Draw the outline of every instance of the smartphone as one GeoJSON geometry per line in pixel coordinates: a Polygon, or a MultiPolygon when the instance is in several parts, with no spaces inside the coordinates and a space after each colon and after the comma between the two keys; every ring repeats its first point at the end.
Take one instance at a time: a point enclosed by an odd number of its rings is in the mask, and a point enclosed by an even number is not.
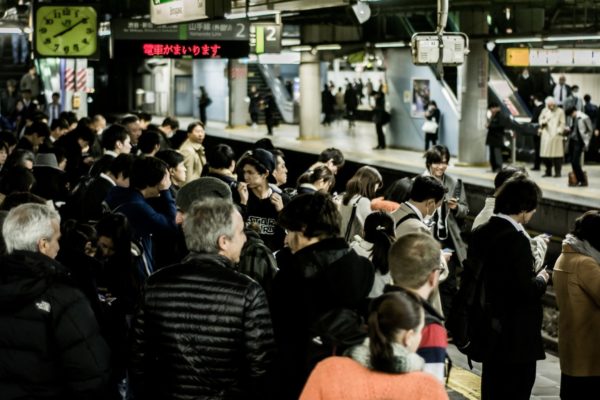
{"type": "Polygon", "coordinates": [[[535,273],[537,276],[542,270],[546,270],[549,274],[548,269],[548,265],[546,265],[548,264],[544,265],[538,269],[535,273]]]}

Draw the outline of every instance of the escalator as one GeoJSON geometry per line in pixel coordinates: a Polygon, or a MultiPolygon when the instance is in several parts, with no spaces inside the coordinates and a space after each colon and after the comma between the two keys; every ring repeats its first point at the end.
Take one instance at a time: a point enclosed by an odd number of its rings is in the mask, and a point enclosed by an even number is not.
{"type": "Polygon", "coordinates": [[[537,134],[537,128],[530,124],[531,117],[531,113],[522,98],[518,93],[518,89],[512,82],[505,72],[502,66],[492,52],[488,52],[489,61],[488,96],[489,102],[494,101],[501,105],[503,111],[512,117],[512,122],[511,126],[507,128],[504,153],[504,157],[509,161],[525,161],[529,162],[533,161],[534,155],[534,135],[537,134]],[[515,132],[514,138],[509,131],[515,132]]]}
{"type": "MultiPolygon", "coordinates": [[[[298,115],[297,108],[292,98],[281,81],[275,74],[271,65],[255,63],[250,63],[248,66],[248,92],[250,93],[250,86],[256,86],[259,92],[263,96],[270,91],[273,95],[277,108],[276,116],[277,120],[282,121],[288,124],[298,124],[298,115]]],[[[259,115],[259,123],[264,123],[264,115],[259,115]]]]}

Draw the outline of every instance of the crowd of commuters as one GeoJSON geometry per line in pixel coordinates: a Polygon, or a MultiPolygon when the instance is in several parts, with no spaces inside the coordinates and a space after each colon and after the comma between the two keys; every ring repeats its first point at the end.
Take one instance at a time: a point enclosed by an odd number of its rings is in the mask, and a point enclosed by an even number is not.
{"type": "MultiPolygon", "coordinates": [[[[483,398],[526,398],[532,390],[536,361],[544,357],[541,341],[541,297],[550,276],[543,265],[548,237],[529,238],[523,226],[532,218],[542,193],[522,170],[506,166],[498,172],[495,195],[487,200],[467,247],[464,222],[469,210],[464,184],[446,171],[451,158],[447,147],[435,144],[424,153],[423,173],[385,185],[381,173],[371,165],[358,168],[339,197],[330,194],[345,160],[342,153],[333,147],[323,151],[315,163],[293,167],[303,171],[296,183],[289,182],[285,154],[263,139],[240,155],[224,142],[205,147],[204,123],[197,120],[181,131],[177,119],[168,116],[158,127],[147,114],[127,115],[107,126],[103,116],[79,119],[72,113],[55,110],[56,99],[45,108],[38,107],[25,114],[22,129],[2,132],[0,143],[0,184],[3,238],[0,277],[0,391],[4,398],[66,398],[121,399],[125,398],[334,399],[344,392],[357,399],[399,398],[446,399],[448,333],[444,324],[459,286],[457,276],[467,258],[481,260],[490,311],[490,335],[483,364],[483,398]],[[359,321],[343,340],[332,332],[332,321],[359,321]],[[515,385],[505,385],[515,371],[520,371],[515,385]]],[[[571,326],[585,323],[574,304],[592,293],[586,307],[595,314],[594,271],[598,264],[597,211],[579,218],[573,234],[568,236],[554,274],[560,285],[557,295],[561,313],[561,359],[564,393],[576,393],[580,385],[593,385],[598,378],[592,363],[576,364],[584,349],[563,343],[579,333],[571,326]],[[568,283],[579,278],[582,290],[575,293],[568,283]]],[[[593,336],[593,324],[584,328],[593,336]]]]}
{"type": "MultiPolygon", "coordinates": [[[[531,122],[533,128],[534,162],[532,170],[539,170],[544,167],[544,177],[562,177],[562,165],[564,160],[571,163],[572,171],[568,175],[569,186],[588,186],[587,177],[582,167],[585,158],[597,161],[600,147],[600,115],[597,105],[592,102],[592,98],[588,93],[581,97],[579,85],[568,85],[565,75],[561,75],[557,82],[545,76],[531,76],[526,68],[516,79],[519,94],[532,115],[531,122]]],[[[500,112],[498,104],[493,104],[490,108],[491,117],[488,121],[488,130],[487,143],[490,147],[490,160],[493,170],[499,170],[501,166],[501,153],[504,129],[508,129],[511,125],[507,116],[500,112]]]]}

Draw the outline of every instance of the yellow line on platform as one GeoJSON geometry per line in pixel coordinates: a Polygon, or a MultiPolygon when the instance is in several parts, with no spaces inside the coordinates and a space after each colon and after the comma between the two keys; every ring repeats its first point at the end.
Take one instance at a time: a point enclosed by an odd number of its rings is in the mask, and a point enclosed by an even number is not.
{"type": "Polygon", "coordinates": [[[453,366],[450,373],[450,377],[448,385],[450,388],[464,396],[466,399],[473,400],[480,400],[481,398],[480,388],[481,382],[481,378],[477,375],[471,372],[456,366],[453,366]]]}

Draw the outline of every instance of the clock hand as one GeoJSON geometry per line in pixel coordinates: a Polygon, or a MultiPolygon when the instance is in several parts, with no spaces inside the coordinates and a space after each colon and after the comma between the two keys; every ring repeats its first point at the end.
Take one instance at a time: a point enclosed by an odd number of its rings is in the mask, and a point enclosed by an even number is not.
{"type": "Polygon", "coordinates": [[[88,19],[89,18],[84,18],[82,19],[70,27],[58,33],[53,36],[55,38],[64,34],[70,31],[76,27],[77,26],[83,23],[87,23],[88,19]]]}

